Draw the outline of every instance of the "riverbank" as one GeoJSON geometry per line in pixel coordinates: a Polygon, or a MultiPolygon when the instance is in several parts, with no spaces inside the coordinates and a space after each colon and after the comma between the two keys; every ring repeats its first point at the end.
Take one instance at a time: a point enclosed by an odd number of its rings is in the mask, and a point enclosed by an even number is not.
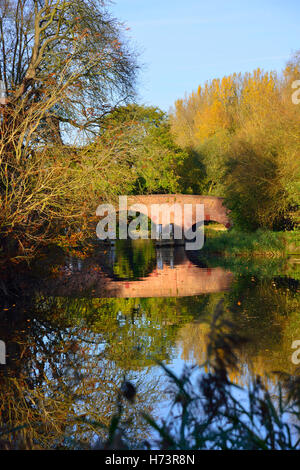
{"type": "Polygon", "coordinates": [[[259,230],[255,232],[242,232],[235,229],[228,231],[215,230],[215,228],[207,226],[205,232],[206,237],[204,246],[201,252],[202,255],[213,254],[221,254],[222,256],[239,257],[275,257],[277,258],[295,255],[300,257],[300,231],[282,232],[278,232],[259,230]]]}

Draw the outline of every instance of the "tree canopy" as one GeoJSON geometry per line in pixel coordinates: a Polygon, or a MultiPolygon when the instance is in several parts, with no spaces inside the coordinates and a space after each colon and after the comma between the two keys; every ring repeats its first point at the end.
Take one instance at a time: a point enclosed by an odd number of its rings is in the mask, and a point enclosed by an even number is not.
{"type": "Polygon", "coordinates": [[[299,220],[299,151],[300,107],[295,105],[292,100],[292,83],[300,73],[298,52],[289,62],[281,75],[257,69],[251,73],[235,74],[207,82],[184,99],[178,99],[171,114],[171,131],[177,143],[182,147],[193,151],[195,163],[203,166],[202,178],[204,191],[209,194],[225,196],[227,205],[232,211],[232,216],[237,224],[243,228],[254,229],[258,227],[271,228],[291,228],[299,220]]]}
{"type": "Polygon", "coordinates": [[[107,2],[102,0],[75,0],[71,2],[64,0],[5,0],[1,2],[0,33],[0,78],[4,83],[9,97],[16,107],[22,100],[22,108],[25,113],[35,103],[39,103],[52,93],[52,102],[45,110],[38,135],[47,141],[62,139],[66,132],[75,129],[88,132],[97,132],[103,116],[118,104],[133,98],[137,66],[135,53],[131,50],[125,39],[123,26],[111,16],[107,9],[107,2]]]}

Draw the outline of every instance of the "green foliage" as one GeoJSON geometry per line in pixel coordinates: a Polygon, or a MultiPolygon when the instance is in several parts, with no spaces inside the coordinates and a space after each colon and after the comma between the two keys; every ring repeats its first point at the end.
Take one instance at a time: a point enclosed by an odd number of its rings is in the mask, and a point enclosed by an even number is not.
{"type": "Polygon", "coordinates": [[[117,126],[122,126],[123,131],[130,141],[134,158],[132,164],[136,177],[132,187],[133,194],[159,193],[175,193],[180,187],[178,172],[178,168],[187,156],[186,152],[175,145],[170,133],[170,126],[166,114],[156,107],[148,107],[135,104],[129,105],[117,108],[114,112],[107,116],[103,126],[104,133],[117,126]]]}
{"type": "Polygon", "coordinates": [[[208,187],[210,183],[207,176],[206,171],[207,171],[201,154],[193,150],[189,149],[190,150],[186,150],[186,155],[182,162],[178,167],[179,183],[180,188],[180,192],[184,194],[204,194],[208,192],[208,187]]]}
{"type": "MultiPolygon", "coordinates": [[[[228,256],[240,256],[253,257],[257,256],[274,257],[286,257],[289,253],[289,248],[290,242],[287,242],[287,237],[285,232],[276,232],[259,229],[255,232],[249,232],[241,231],[235,228],[229,231],[219,231],[211,229],[210,230],[208,225],[206,228],[206,237],[204,246],[202,252],[199,254],[202,256],[208,253],[219,253],[228,256]]],[[[290,233],[290,237],[296,241],[299,237],[299,232],[294,231],[290,233]]]]}

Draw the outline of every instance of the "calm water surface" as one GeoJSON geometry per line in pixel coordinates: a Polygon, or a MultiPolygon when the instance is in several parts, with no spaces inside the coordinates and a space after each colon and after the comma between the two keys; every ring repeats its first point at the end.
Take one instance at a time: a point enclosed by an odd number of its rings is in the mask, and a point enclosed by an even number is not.
{"type": "Polygon", "coordinates": [[[138,393],[134,411],[128,411],[128,426],[137,440],[153,437],[140,417],[140,412],[145,411],[160,419],[167,415],[171,405],[168,381],[158,362],[168,365],[179,376],[185,365],[202,364],[206,358],[207,335],[214,310],[220,299],[224,301],[224,318],[234,322],[238,333],[250,339],[238,353],[241,370],[231,374],[231,379],[241,385],[246,385],[252,373],[261,375],[268,387],[273,387],[276,382],[275,370],[293,373],[296,367],[291,360],[293,340],[300,339],[299,295],[299,273],[297,261],[262,260],[254,263],[246,260],[202,259],[198,254],[171,247],[157,248],[150,242],[138,240],[132,244],[118,242],[114,247],[99,247],[94,256],[84,260],[74,257],[58,260],[51,270],[51,274],[32,294],[2,307],[0,322],[0,337],[6,344],[6,364],[0,366],[1,422],[9,427],[24,426],[30,439],[38,439],[45,448],[60,445],[72,446],[75,439],[87,441],[94,439],[96,426],[73,421],[78,415],[86,421],[108,424],[115,410],[120,387],[125,377],[135,384],[138,393]]]}

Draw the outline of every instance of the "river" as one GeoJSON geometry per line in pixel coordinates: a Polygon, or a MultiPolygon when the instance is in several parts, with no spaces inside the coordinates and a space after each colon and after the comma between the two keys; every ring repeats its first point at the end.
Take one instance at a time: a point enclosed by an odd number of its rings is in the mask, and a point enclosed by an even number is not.
{"type": "Polygon", "coordinates": [[[236,333],[249,340],[237,351],[239,369],[230,372],[230,378],[236,384],[246,386],[252,375],[259,374],[268,388],[276,386],[277,376],[273,371],[293,373],[296,367],[292,360],[292,342],[300,339],[299,298],[299,285],[296,260],[292,261],[274,259],[251,261],[243,259],[201,258],[194,252],[187,252],[181,247],[156,247],[149,241],[138,240],[133,242],[118,242],[112,246],[99,246],[93,255],[83,259],[73,256],[55,260],[46,281],[37,286],[32,294],[2,305],[0,321],[0,338],[6,345],[6,363],[0,365],[1,396],[0,409],[3,423],[9,428],[23,427],[27,437],[47,448],[62,446],[72,447],[76,441],[89,442],[102,432],[101,426],[108,425],[116,408],[121,385],[125,380],[133,383],[138,394],[133,409],[128,410],[128,431],[136,441],[154,438],[153,433],[140,417],[141,412],[147,412],[160,421],[168,415],[172,404],[169,392],[169,381],[159,363],[163,363],[179,376],[187,366],[201,365],[206,361],[208,334],[216,306],[223,300],[223,318],[234,323],[236,333]],[[73,423],[79,416],[81,421],[73,423]]]}

